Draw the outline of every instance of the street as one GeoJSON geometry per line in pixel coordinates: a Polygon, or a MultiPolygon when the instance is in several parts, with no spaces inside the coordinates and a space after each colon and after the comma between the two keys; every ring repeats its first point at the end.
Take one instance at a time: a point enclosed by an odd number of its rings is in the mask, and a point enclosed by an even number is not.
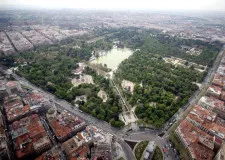
{"type": "Polygon", "coordinates": [[[50,129],[49,126],[46,121],[43,117],[40,117],[40,120],[44,127],[47,132],[48,136],[50,139],[53,145],[56,146],[57,144],[57,142],[54,136],[52,135],[54,135],[50,129]]]}

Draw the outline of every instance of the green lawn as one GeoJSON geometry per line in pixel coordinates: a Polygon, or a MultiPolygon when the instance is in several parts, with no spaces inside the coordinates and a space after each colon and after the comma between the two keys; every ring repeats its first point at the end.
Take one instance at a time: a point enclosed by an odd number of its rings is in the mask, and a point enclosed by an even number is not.
{"type": "Polygon", "coordinates": [[[141,160],[142,155],[149,142],[147,141],[143,141],[139,143],[138,143],[136,147],[135,148],[135,156],[137,160],[141,160]]]}
{"type": "Polygon", "coordinates": [[[161,150],[157,145],[156,147],[153,154],[152,159],[153,160],[163,160],[163,154],[161,150]]]}

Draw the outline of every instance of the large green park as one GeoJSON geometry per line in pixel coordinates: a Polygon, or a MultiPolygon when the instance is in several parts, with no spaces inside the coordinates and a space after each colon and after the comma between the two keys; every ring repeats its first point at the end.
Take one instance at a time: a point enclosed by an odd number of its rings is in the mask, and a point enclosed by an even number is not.
{"type": "MultiPolygon", "coordinates": [[[[211,67],[217,55],[222,47],[222,44],[218,42],[205,42],[198,40],[182,39],[164,34],[154,30],[142,30],[135,28],[121,28],[123,29],[104,30],[104,33],[109,34],[105,38],[92,43],[87,43],[85,38],[79,40],[71,39],[54,45],[38,47],[31,51],[26,52],[14,57],[0,57],[4,65],[18,67],[17,74],[21,75],[36,85],[57,96],[58,98],[67,100],[69,102],[73,103],[77,96],[87,95],[87,102],[79,104],[80,109],[91,114],[99,119],[104,120],[116,127],[121,127],[125,124],[119,120],[119,115],[122,111],[122,107],[120,103],[119,99],[110,83],[109,79],[101,75],[97,74],[96,70],[87,67],[84,72],[93,77],[94,84],[84,84],[74,87],[71,82],[73,75],[71,72],[78,67],[77,63],[82,62],[86,63],[92,55],[90,54],[94,51],[102,50],[107,51],[111,50],[113,46],[113,41],[120,41],[117,45],[120,48],[126,47],[132,49],[134,52],[130,57],[122,62],[115,73],[115,81],[119,84],[125,79],[135,83],[134,93],[123,92],[130,105],[136,107],[135,114],[144,122],[155,126],[160,127],[182,106],[187,103],[189,99],[198,88],[197,84],[202,82],[207,73],[207,69],[202,72],[196,70],[194,66],[187,66],[191,63],[211,67]],[[186,61],[184,66],[165,62],[164,57],[175,57],[186,61]],[[181,49],[182,44],[202,51],[197,55],[188,54],[185,50],[181,49]],[[97,95],[100,90],[104,90],[108,96],[107,102],[103,102],[97,95]]],[[[98,32],[99,36],[103,32],[98,32]]]]}

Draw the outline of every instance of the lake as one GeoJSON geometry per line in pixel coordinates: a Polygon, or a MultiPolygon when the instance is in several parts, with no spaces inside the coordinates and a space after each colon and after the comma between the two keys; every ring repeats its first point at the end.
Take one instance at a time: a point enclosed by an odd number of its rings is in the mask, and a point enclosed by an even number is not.
{"type": "Polygon", "coordinates": [[[95,60],[91,61],[91,63],[93,63],[104,64],[102,65],[106,64],[108,68],[112,69],[113,71],[116,70],[119,65],[122,61],[126,59],[133,54],[133,51],[130,49],[126,48],[122,49],[118,48],[113,48],[113,49],[107,52],[106,53],[105,55],[100,57],[95,60]]]}

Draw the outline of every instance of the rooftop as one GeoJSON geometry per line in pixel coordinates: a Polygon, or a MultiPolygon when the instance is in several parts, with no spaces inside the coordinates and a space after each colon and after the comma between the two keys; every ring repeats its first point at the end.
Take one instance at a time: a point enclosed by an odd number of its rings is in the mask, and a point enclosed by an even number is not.
{"type": "Polygon", "coordinates": [[[36,160],[61,160],[62,158],[62,154],[61,150],[60,150],[55,147],[53,148],[52,149],[47,151],[40,156],[35,159],[36,160]]]}
{"type": "Polygon", "coordinates": [[[223,57],[221,61],[221,63],[225,64],[225,57],[223,57]]]}
{"type": "Polygon", "coordinates": [[[205,158],[210,157],[212,158],[213,154],[214,144],[214,138],[203,131],[196,127],[185,119],[181,123],[178,127],[176,131],[180,136],[181,137],[183,142],[187,145],[188,149],[191,153],[193,158],[200,159],[200,160],[205,158]]]}
{"type": "Polygon", "coordinates": [[[225,101],[225,91],[222,91],[220,95],[220,99],[224,101],[225,101]]]}
{"type": "Polygon", "coordinates": [[[224,121],[220,120],[219,119],[221,118],[217,118],[217,114],[200,106],[195,106],[190,112],[187,117],[187,120],[191,122],[194,122],[202,126],[208,130],[212,132],[213,132],[213,134],[218,136],[219,137],[223,139],[225,138],[225,127],[224,129],[225,124],[224,121]]]}
{"type": "Polygon", "coordinates": [[[80,159],[84,160],[87,160],[86,156],[87,158],[87,153],[91,152],[90,151],[88,146],[87,145],[81,146],[77,148],[76,152],[71,155],[70,154],[71,160],[82,160],[80,159]]]}
{"type": "Polygon", "coordinates": [[[4,104],[11,101],[18,99],[20,99],[20,98],[17,94],[13,94],[9,96],[5,96],[3,101],[4,103],[4,104]]]}
{"type": "Polygon", "coordinates": [[[206,106],[212,108],[216,107],[217,108],[223,109],[224,107],[224,102],[214,97],[210,96],[205,96],[201,97],[201,98],[199,102],[200,105],[204,107],[206,106]]]}
{"type": "Polygon", "coordinates": [[[94,160],[103,159],[112,160],[112,154],[110,145],[106,144],[98,144],[100,143],[96,144],[92,151],[92,157],[90,157],[94,160]]]}
{"type": "Polygon", "coordinates": [[[88,125],[85,130],[83,130],[80,134],[81,137],[84,138],[85,142],[93,141],[102,142],[100,143],[106,142],[106,133],[104,133],[100,130],[98,129],[93,125],[88,125]]]}
{"type": "Polygon", "coordinates": [[[212,83],[221,87],[223,87],[225,84],[225,76],[221,75],[217,73],[215,75],[212,83]]]}
{"type": "Polygon", "coordinates": [[[25,103],[29,104],[31,106],[46,102],[46,100],[42,94],[35,92],[30,92],[32,93],[28,93],[25,97],[24,99],[25,103]]]}
{"type": "Polygon", "coordinates": [[[211,85],[208,89],[208,91],[207,89],[208,94],[212,95],[216,95],[219,96],[221,94],[222,88],[214,85],[211,85]]]}
{"type": "Polygon", "coordinates": [[[187,116],[187,118],[189,118],[193,121],[198,122],[196,123],[201,124],[206,121],[214,122],[216,118],[217,114],[200,106],[198,105],[196,105],[190,112],[187,116]]]}
{"type": "Polygon", "coordinates": [[[190,145],[189,148],[189,149],[191,153],[193,158],[197,160],[212,160],[213,158],[214,152],[208,148],[204,146],[199,143],[194,143],[190,145]]]}
{"type": "Polygon", "coordinates": [[[37,114],[35,114],[28,117],[26,117],[18,121],[13,122],[10,126],[11,133],[14,144],[15,151],[17,158],[23,158],[23,157],[34,153],[37,148],[46,144],[50,144],[51,143],[42,124],[41,123],[39,118],[37,114]]]}
{"type": "Polygon", "coordinates": [[[72,73],[76,75],[76,74],[80,74],[83,73],[84,69],[84,66],[80,66],[74,70],[72,70],[72,73]]]}
{"type": "Polygon", "coordinates": [[[225,76],[225,64],[220,64],[217,70],[217,73],[221,75],[225,76]]]}
{"type": "Polygon", "coordinates": [[[61,114],[57,114],[55,118],[49,119],[51,127],[52,127],[57,138],[63,137],[68,135],[72,132],[80,125],[85,122],[83,121],[77,117],[74,116],[67,112],[63,111],[61,114]]]}
{"type": "Polygon", "coordinates": [[[7,146],[6,140],[5,137],[6,139],[5,134],[5,130],[3,121],[1,111],[0,114],[0,151],[6,150],[7,146]]]}
{"type": "Polygon", "coordinates": [[[63,148],[67,154],[67,155],[71,155],[75,153],[76,153],[77,149],[81,146],[82,146],[84,141],[82,140],[84,139],[79,139],[79,137],[77,136],[75,136],[70,139],[64,142],[62,145],[63,148]]]}
{"type": "Polygon", "coordinates": [[[64,149],[66,153],[68,158],[71,159],[76,159],[83,158],[85,159],[88,152],[89,152],[89,148],[87,144],[85,144],[84,140],[79,138],[79,136],[77,135],[73,137],[62,144],[62,148],[64,149]]]}
{"type": "Polygon", "coordinates": [[[224,125],[220,125],[220,124],[214,122],[212,123],[208,121],[205,121],[203,124],[204,127],[210,131],[214,133],[213,134],[223,139],[225,139],[225,129],[224,125]]]}
{"type": "Polygon", "coordinates": [[[24,106],[22,102],[22,100],[18,99],[12,99],[14,100],[4,103],[4,106],[7,118],[8,121],[12,121],[16,119],[16,118],[29,112],[30,111],[30,107],[27,105],[24,106]]]}
{"type": "Polygon", "coordinates": [[[10,81],[6,83],[6,86],[9,87],[17,87],[15,86],[20,85],[18,81],[10,81]]]}

